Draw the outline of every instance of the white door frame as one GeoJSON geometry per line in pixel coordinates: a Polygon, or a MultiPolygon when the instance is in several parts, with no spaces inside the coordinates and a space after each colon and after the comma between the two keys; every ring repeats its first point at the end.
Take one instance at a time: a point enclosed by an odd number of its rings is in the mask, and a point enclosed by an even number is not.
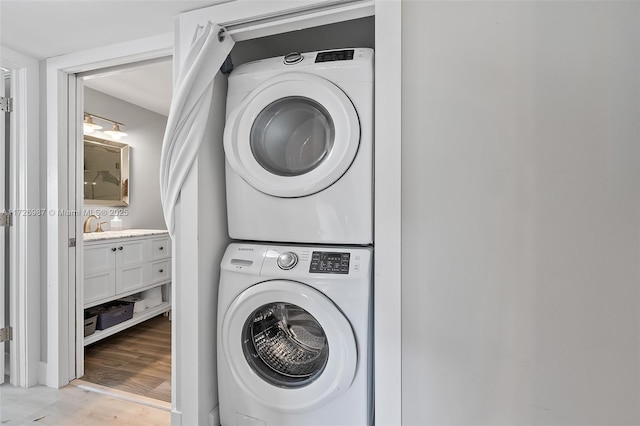
{"type": "Polygon", "coordinates": [[[69,152],[69,147],[77,144],[79,124],[74,74],[173,55],[174,33],[167,33],[162,35],[56,57],[46,61],[47,125],[46,131],[47,157],[46,163],[47,185],[46,207],[49,212],[55,213],[46,217],[46,280],[47,288],[46,303],[48,308],[46,313],[47,361],[41,365],[41,382],[51,387],[62,387],[76,377],[75,364],[76,352],[83,342],[76,336],[76,315],[82,308],[82,301],[76,299],[76,275],[82,274],[82,260],[70,259],[70,254],[81,256],[83,245],[82,238],[77,238],[75,250],[69,251],[69,237],[82,234],[82,218],[61,214],[75,209],[77,192],[70,188],[69,172],[74,173],[77,165],[69,166],[69,160],[75,158],[75,154],[69,152]]]}
{"type": "MultiPolygon", "coordinates": [[[[375,238],[376,242],[375,269],[375,359],[376,425],[398,425],[401,419],[401,254],[400,234],[401,154],[401,0],[375,0],[376,48],[376,81],[385,83],[376,85],[376,117],[385,118],[376,120],[375,169],[376,190],[375,195],[375,238]]],[[[53,58],[47,61],[47,209],[69,209],[67,172],[69,121],[68,83],[69,76],[81,72],[165,56],[171,53],[173,34],[53,58]]],[[[46,385],[60,388],[75,376],[68,367],[76,344],[69,337],[70,316],[74,316],[76,308],[70,298],[74,292],[68,282],[75,282],[76,271],[69,271],[68,250],[69,224],[56,216],[47,216],[47,223],[47,342],[46,385]]],[[[273,32],[273,25],[254,24],[252,32],[245,33],[248,39],[273,32]]],[[[279,23],[280,33],[286,28],[299,29],[298,19],[279,23]]],[[[191,40],[181,36],[178,41],[181,53],[186,54],[191,40]]],[[[245,19],[269,12],[245,7],[245,19]]],[[[253,3],[266,8],[282,7],[286,2],[265,2],[253,3]]],[[[82,241],[78,238],[76,251],[82,251],[82,241]]],[[[323,18],[320,13],[313,18],[321,22],[323,18]]],[[[75,230],[81,235],[79,220],[75,230]]],[[[346,13],[343,20],[350,19],[346,13]]]]}
{"type": "Polygon", "coordinates": [[[402,371],[401,366],[402,328],[401,297],[402,293],[401,218],[401,151],[402,147],[401,104],[402,47],[401,38],[401,0],[376,0],[375,35],[376,60],[375,81],[384,83],[375,85],[375,109],[374,180],[375,184],[374,201],[374,366],[375,425],[380,426],[402,425],[401,384],[402,371]]]}
{"type": "MultiPolygon", "coordinates": [[[[8,203],[5,203],[5,197],[7,178],[5,172],[5,168],[8,164],[6,153],[6,149],[8,141],[6,137],[5,116],[8,112],[4,111],[0,116],[0,147],[0,165],[3,165],[0,169],[0,212],[4,212],[8,210],[8,203]]],[[[0,285],[0,330],[10,324],[5,324],[5,287],[10,284],[5,278],[6,266],[8,266],[6,262],[5,239],[6,230],[4,226],[0,226],[0,281],[3,285],[0,285]]],[[[5,344],[0,342],[0,385],[5,382],[6,359],[5,344]]],[[[11,72],[0,68],[0,97],[7,98],[5,76],[11,76],[11,72]]],[[[12,363],[10,361],[8,370],[10,371],[12,363]]]]}
{"type": "Polygon", "coordinates": [[[18,387],[28,387],[37,384],[38,379],[40,352],[40,291],[41,287],[40,266],[40,227],[44,211],[40,203],[40,189],[39,90],[39,62],[35,59],[3,46],[0,50],[0,66],[11,71],[11,96],[14,100],[13,111],[10,117],[11,135],[10,133],[9,208],[14,210],[13,225],[9,230],[10,246],[10,324],[13,328],[13,339],[10,345],[11,384],[18,387]]]}

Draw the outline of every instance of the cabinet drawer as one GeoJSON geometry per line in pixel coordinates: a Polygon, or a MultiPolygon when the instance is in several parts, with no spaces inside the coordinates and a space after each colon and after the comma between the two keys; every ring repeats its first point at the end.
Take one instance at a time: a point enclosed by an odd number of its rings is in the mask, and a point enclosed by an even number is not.
{"type": "Polygon", "coordinates": [[[150,259],[153,260],[163,259],[169,257],[171,254],[171,242],[170,238],[158,238],[160,239],[155,239],[151,241],[151,254],[150,259]]]}
{"type": "Polygon", "coordinates": [[[161,282],[171,279],[171,260],[169,259],[150,263],[151,271],[150,276],[152,284],[153,283],[161,282]]]}

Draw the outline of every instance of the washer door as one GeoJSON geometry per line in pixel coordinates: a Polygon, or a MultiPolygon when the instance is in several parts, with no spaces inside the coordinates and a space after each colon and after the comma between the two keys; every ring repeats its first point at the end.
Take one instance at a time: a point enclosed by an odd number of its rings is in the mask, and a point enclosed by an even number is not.
{"type": "Polygon", "coordinates": [[[304,411],[322,405],[336,397],[349,388],[355,376],[357,363],[357,346],[351,326],[340,310],[322,293],[300,282],[274,280],[257,284],[244,291],[231,303],[222,320],[220,341],[226,362],[234,378],[245,393],[270,408],[288,412],[304,411]]]}
{"type": "Polygon", "coordinates": [[[344,92],[330,81],[314,75],[302,73],[285,73],[267,80],[255,88],[229,115],[224,133],[224,147],[227,160],[235,172],[256,189],[269,195],[281,197],[301,197],[321,191],[336,182],[347,170],[357,154],[360,138],[360,126],[355,108],[344,92]]]}

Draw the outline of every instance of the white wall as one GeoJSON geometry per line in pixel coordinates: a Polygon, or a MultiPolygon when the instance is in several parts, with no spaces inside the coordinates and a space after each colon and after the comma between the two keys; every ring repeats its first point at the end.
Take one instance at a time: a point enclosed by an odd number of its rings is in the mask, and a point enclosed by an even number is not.
{"type": "MultiPolygon", "coordinates": [[[[160,156],[167,117],[89,88],[85,86],[85,111],[124,123],[126,126],[121,129],[129,135],[119,141],[130,145],[130,191],[129,206],[123,209],[129,212],[127,216],[121,217],[123,221],[123,228],[166,229],[160,200],[159,175],[160,156]]],[[[108,221],[112,220],[112,215],[101,216],[101,221],[108,221]]],[[[108,130],[107,123],[97,120],[104,130],[108,130]]],[[[84,205],[85,209],[92,209],[96,206],[84,205]]]]}
{"type": "Polygon", "coordinates": [[[433,2],[403,1],[403,202],[403,365],[403,425],[456,424],[639,424],[640,390],[639,307],[640,213],[640,2],[433,2]]]}

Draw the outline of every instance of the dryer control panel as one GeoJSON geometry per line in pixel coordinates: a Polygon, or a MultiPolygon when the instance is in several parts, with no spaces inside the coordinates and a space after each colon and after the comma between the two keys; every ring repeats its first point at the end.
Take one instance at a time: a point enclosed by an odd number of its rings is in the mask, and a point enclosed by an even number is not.
{"type": "Polygon", "coordinates": [[[349,270],[350,257],[350,253],[344,252],[335,252],[313,251],[309,271],[311,273],[325,273],[344,274],[348,274],[349,270]]]}
{"type": "Polygon", "coordinates": [[[349,60],[353,60],[355,49],[349,49],[347,50],[329,51],[321,52],[317,53],[315,63],[325,62],[340,61],[349,60]]]}

